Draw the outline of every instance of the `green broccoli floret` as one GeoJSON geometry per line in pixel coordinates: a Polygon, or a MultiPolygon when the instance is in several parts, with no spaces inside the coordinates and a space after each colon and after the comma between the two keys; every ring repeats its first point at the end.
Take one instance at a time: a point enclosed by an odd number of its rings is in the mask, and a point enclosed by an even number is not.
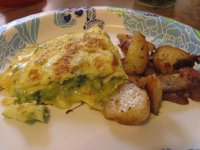
{"type": "Polygon", "coordinates": [[[41,98],[40,91],[38,91],[32,94],[28,95],[27,96],[26,92],[18,88],[14,87],[13,89],[16,97],[17,97],[17,99],[16,103],[18,104],[27,103],[36,102],[37,104],[41,104],[41,98]]]}

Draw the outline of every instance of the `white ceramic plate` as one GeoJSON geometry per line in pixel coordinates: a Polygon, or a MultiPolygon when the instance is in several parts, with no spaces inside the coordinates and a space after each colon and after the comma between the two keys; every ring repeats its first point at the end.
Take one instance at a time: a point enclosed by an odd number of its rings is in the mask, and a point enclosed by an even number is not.
{"type": "MultiPolygon", "coordinates": [[[[67,115],[65,114],[66,110],[60,110],[56,108],[49,107],[51,111],[51,117],[48,124],[38,123],[31,125],[13,120],[6,119],[0,114],[0,150],[61,150],[65,149],[72,150],[134,150],[195,150],[200,149],[200,103],[190,101],[190,104],[184,106],[164,101],[161,108],[159,116],[151,115],[150,119],[145,125],[137,126],[125,126],[112,121],[106,120],[101,113],[90,109],[86,106],[77,109],[73,112],[67,115]]],[[[157,15],[144,12],[125,9],[106,7],[88,7],[84,8],[67,9],[60,11],[46,12],[26,17],[12,22],[6,25],[0,27],[0,67],[2,71],[11,60],[13,56],[29,44],[39,43],[56,37],[65,33],[81,31],[97,24],[106,30],[110,35],[114,43],[117,44],[116,33],[127,33],[132,34],[139,30],[152,42],[158,46],[166,44],[173,45],[184,49],[192,53],[200,53],[200,32],[188,26],[168,18],[162,17],[157,15]]],[[[1,97],[2,99],[4,94],[2,91],[1,97]]],[[[4,110],[0,107],[0,113],[4,110]]],[[[200,67],[196,65],[198,70],[200,67]]]]}

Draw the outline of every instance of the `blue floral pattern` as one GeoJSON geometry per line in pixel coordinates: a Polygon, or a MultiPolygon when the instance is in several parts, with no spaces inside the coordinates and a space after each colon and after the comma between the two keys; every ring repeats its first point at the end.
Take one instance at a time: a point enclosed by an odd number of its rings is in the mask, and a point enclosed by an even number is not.
{"type": "Polygon", "coordinates": [[[37,42],[39,27],[40,21],[39,17],[33,17],[32,19],[28,20],[25,19],[25,21],[21,22],[14,27],[18,30],[19,35],[26,43],[31,44],[35,44],[37,42]]]}
{"type": "Polygon", "coordinates": [[[7,28],[6,25],[2,25],[4,26],[0,26],[0,33],[4,33],[2,32],[6,31],[7,28]]]}
{"type": "Polygon", "coordinates": [[[5,25],[1,27],[0,28],[0,69],[3,69],[10,61],[10,57],[14,56],[19,52],[26,47],[27,44],[36,44],[37,42],[39,27],[40,22],[39,18],[39,14],[35,14],[37,15],[32,15],[28,17],[25,17],[21,19],[19,19],[11,23],[14,23],[13,29],[17,29],[16,30],[11,38],[10,42],[6,40],[6,34],[7,26],[5,25]]]}
{"type": "Polygon", "coordinates": [[[4,35],[2,34],[0,34],[0,69],[3,69],[4,68],[6,64],[10,62],[9,57],[11,56],[15,56],[17,52],[23,50],[21,49],[25,48],[26,44],[20,36],[19,33],[16,33],[9,42],[7,42],[4,35]]]}
{"type": "Polygon", "coordinates": [[[60,11],[56,11],[54,14],[54,21],[55,25],[60,27],[65,28],[73,26],[77,24],[77,23],[76,19],[72,18],[71,10],[67,9],[66,10],[60,11]]]}
{"type": "Polygon", "coordinates": [[[85,13],[86,20],[85,23],[83,27],[83,29],[87,29],[95,25],[97,25],[102,28],[103,28],[104,24],[104,21],[96,18],[96,12],[95,8],[89,7],[85,7],[81,8],[72,8],[66,9],[62,11],[56,11],[54,14],[54,24],[57,26],[64,28],[71,27],[77,24],[77,19],[84,16],[85,13]]]}
{"type": "Polygon", "coordinates": [[[82,27],[85,29],[91,28],[92,26],[97,25],[102,28],[104,27],[104,21],[99,19],[96,19],[96,10],[93,8],[89,8],[91,9],[86,9],[87,18],[86,19],[85,25],[82,27]]]}

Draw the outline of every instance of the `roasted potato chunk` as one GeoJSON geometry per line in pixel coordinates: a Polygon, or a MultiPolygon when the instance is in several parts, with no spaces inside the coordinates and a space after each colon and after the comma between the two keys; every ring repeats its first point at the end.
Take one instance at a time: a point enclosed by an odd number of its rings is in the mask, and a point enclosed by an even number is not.
{"type": "Polygon", "coordinates": [[[144,73],[145,76],[154,75],[152,74],[157,74],[157,70],[155,69],[154,64],[150,61],[149,61],[146,69],[144,73]]]}
{"type": "Polygon", "coordinates": [[[146,85],[146,89],[150,99],[150,110],[153,114],[158,115],[160,106],[162,101],[162,88],[161,83],[158,77],[155,74],[150,76],[147,79],[146,85]]]}
{"type": "Polygon", "coordinates": [[[156,48],[157,47],[153,44],[147,41],[148,49],[149,52],[151,52],[155,50],[156,48]]]}
{"type": "Polygon", "coordinates": [[[154,65],[161,73],[166,74],[170,74],[174,72],[174,66],[178,61],[186,59],[189,59],[189,53],[188,53],[181,49],[175,47],[169,46],[160,46],[156,51],[156,52],[153,57],[153,61],[154,65]]]}
{"type": "Polygon", "coordinates": [[[136,84],[132,83],[126,83],[119,88],[117,92],[112,95],[110,99],[105,105],[105,107],[103,111],[104,116],[109,119],[114,120],[120,123],[120,124],[133,125],[138,125],[144,122],[148,117],[150,113],[150,103],[149,98],[145,90],[140,89],[136,84]]]}
{"type": "MultiPolygon", "coordinates": [[[[126,34],[117,34],[117,38],[119,39],[120,43],[120,48],[122,48],[122,51],[124,47],[126,47],[125,50],[126,48],[127,50],[130,45],[131,40],[133,36],[126,34]]],[[[156,49],[156,46],[152,43],[147,41],[148,48],[148,52],[149,50],[150,52],[156,49]]],[[[125,53],[127,52],[126,50],[125,53]]]]}
{"type": "Polygon", "coordinates": [[[184,90],[188,88],[190,84],[190,82],[189,78],[185,77],[182,75],[178,73],[174,74],[166,75],[159,75],[159,78],[161,82],[162,87],[164,92],[172,92],[177,91],[184,90]]]}
{"type": "Polygon", "coordinates": [[[129,75],[128,78],[128,80],[135,84],[139,87],[143,89],[145,88],[146,84],[147,77],[146,79],[146,77],[142,77],[135,75],[129,75]]]}
{"type": "Polygon", "coordinates": [[[140,74],[144,72],[147,66],[148,62],[149,55],[148,52],[148,46],[147,41],[146,41],[144,36],[139,32],[132,37],[130,45],[126,54],[124,64],[124,68],[127,74],[140,74]]]}
{"type": "Polygon", "coordinates": [[[120,42],[127,40],[131,40],[132,36],[128,34],[117,34],[117,38],[118,38],[120,42]]]}

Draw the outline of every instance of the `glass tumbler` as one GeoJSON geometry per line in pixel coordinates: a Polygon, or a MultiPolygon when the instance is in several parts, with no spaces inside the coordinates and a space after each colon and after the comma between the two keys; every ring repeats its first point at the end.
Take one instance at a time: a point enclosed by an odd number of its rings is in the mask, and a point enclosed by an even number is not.
{"type": "Polygon", "coordinates": [[[138,3],[143,6],[147,7],[156,8],[169,8],[174,6],[176,0],[138,0],[138,3]]]}

